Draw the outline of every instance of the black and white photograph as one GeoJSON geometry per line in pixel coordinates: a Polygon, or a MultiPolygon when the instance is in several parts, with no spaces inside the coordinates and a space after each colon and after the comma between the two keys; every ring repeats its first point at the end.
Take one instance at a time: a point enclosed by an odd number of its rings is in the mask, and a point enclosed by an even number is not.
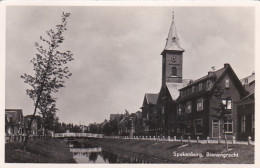
{"type": "Polygon", "coordinates": [[[76,165],[109,164],[225,164],[239,164],[256,165],[255,140],[255,105],[256,9],[253,5],[235,6],[179,6],[171,5],[151,6],[103,5],[71,6],[55,5],[7,5],[5,9],[5,57],[4,82],[5,88],[2,126],[4,130],[3,145],[3,164],[10,166],[15,165],[19,168],[22,163],[36,163],[42,165],[47,163],[76,165]]]}

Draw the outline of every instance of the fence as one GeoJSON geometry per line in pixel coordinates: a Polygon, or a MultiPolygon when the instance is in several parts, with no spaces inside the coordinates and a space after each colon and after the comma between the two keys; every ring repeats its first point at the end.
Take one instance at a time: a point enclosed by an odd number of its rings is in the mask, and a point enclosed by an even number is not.
{"type": "Polygon", "coordinates": [[[71,137],[75,137],[79,138],[84,137],[82,138],[86,137],[99,138],[103,138],[103,134],[86,133],[55,133],[54,136],[56,138],[71,137]]]}
{"type": "MultiPolygon", "coordinates": [[[[131,137],[127,136],[104,136],[104,138],[120,139],[137,140],[146,140],[163,141],[167,141],[188,143],[192,143],[209,144],[225,144],[226,142],[226,140],[225,140],[220,137],[219,137],[216,139],[211,139],[208,137],[206,137],[208,138],[203,140],[198,137],[195,139],[191,139],[191,137],[188,137],[188,139],[183,139],[183,137],[181,137],[178,139],[177,140],[176,136],[172,137],[168,136],[168,137],[161,136],[163,137],[155,136],[135,136],[131,137]]],[[[255,143],[256,142],[252,141],[250,136],[249,136],[247,141],[240,141],[236,140],[234,136],[233,136],[231,140],[230,139],[228,140],[227,141],[228,144],[232,144],[249,145],[254,145],[255,143]]]]}

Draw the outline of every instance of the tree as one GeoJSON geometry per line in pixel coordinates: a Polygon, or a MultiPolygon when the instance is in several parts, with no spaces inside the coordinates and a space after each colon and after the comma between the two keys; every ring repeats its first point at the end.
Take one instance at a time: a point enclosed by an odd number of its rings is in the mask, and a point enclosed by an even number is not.
{"type": "Polygon", "coordinates": [[[70,13],[62,13],[62,20],[61,24],[57,25],[55,30],[50,29],[47,33],[48,40],[40,36],[41,44],[36,42],[35,45],[37,52],[36,56],[30,61],[33,65],[34,75],[25,74],[21,76],[25,83],[29,84],[32,88],[26,90],[27,95],[32,99],[34,103],[34,107],[33,114],[30,121],[29,126],[25,140],[24,145],[24,149],[27,144],[28,138],[30,134],[31,125],[37,110],[38,109],[44,120],[54,115],[57,110],[55,105],[56,99],[52,94],[58,92],[59,88],[64,87],[64,78],[68,78],[72,75],[66,65],[69,62],[73,60],[73,54],[69,51],[62,52],[58,50],[59,45],[65,40],[63,34],[67,29],[67,19],[70,15],[70,13]]]}

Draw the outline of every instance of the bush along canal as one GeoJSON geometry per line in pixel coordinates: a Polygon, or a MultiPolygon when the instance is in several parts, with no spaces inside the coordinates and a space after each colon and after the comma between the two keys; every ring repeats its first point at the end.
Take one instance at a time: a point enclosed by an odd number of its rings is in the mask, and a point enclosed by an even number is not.
{"type": "Polygon", "coordinates": [[[29,142],[27,147],[26,150],[23,150],[23,144],[22,142],[18,142],[10,143],[5,144],[5,162],[8,163],[75,163],[75,161],[72,154],[67,147],[66,143],[63,141],[55,139],[41,139],[37,140],[34,140],[29,142]]]}
{"type": "Polygon", "coordinates": [[[184,145],[179,142],[155,141],[134,140],[120,139],[96,139],[92,138],[94,139],[76,140],[68,141],[67,144],[74,158],[77,163],[174,163],[179,163],[188,164],[192,163],[227,164],[254,164],[254,146],[250,145],[230,145],[229,149],[230,150],[226,151],[225,144],[184,144],[184,145]]]}

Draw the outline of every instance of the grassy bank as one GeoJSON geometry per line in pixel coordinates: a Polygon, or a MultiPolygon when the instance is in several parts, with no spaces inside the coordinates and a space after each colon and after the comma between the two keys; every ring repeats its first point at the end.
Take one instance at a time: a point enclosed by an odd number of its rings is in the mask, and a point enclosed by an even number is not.
{"type": "Polygon", "coordinates": [[[254,146],[242,145],[229,145],[231,150],[226,152],[224,144],[188,144],[187,146],[181,147],[181,142],[152,141],[135,140],[113,139],[93,139],[88,142],[94,146],[102,146],[103,150],[108,151],[122,155],[126,154],[135,156],[140,158],[144,158],[149,161],[157,163],[210,163],[225,164],[223,163],[232,164],[254,164],[254,146]],[[194,156],[176,156],[184,154],[202,154],[204,157],[194,156]],[[207,152],[214,154],[221,154],[211,157],[206,157],[207,152]],[[231,155],[227,156],[227,154],[238,154],[236,155],[231,155]],[[175,151],[175,157],[174,155],[175,151]]]}
{"type": "Polygon", "coordinates": [[[70,153],[65,143],[55,139],[46,139],[44,140],[36,140],[28,142],[28,146],[26,150],[24,152],[23,147],[23,143],[19,142],[13,143],[9,143],[5,145],[5,162],[8,163],[73,163],[75,162],[73,158],[72,153],[70,153]]]}

